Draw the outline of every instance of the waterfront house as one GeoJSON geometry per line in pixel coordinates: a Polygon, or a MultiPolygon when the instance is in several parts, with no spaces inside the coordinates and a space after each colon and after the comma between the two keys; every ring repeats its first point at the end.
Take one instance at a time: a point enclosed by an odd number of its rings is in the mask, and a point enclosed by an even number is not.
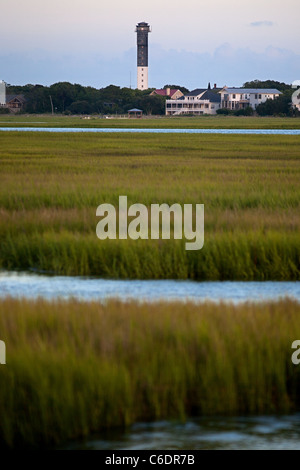
{"type": "Polygon", "coordinates": [[[221,97],[219,93],[217,88],[212,89],[196,89],[179,98],[175,100],[166,100],[166,115],[170,116],[175,115],[192,115],[215,114],[220,107],[221,103],[221,97]]]}
{"type": "Polygon", "coordinates": [[[230,88],[226,86],[220,91],[221,99],[221,108],[232,110],[236,110],[243,109],[250,106],[255,110],[258,105],[264,102],[269,99],[274,99],[280,96],[282,93],[276,89],[260,89],[238,88],[230,88]]]}

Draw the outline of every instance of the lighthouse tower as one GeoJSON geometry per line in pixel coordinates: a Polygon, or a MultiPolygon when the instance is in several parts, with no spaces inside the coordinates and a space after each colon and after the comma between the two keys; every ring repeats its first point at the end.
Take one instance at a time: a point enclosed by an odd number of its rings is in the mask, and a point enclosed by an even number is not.
{"type": "Polygon", "coordinates": [[[145,22],[141,22],[136,25],[137,39],[137,89],[142,90],[148,89],[148,33],[152,31],[149,24],[145,22]]]}
{"type": "Polygon", "coordinates": [[[0,106],[6,104],[6,83],[2,80],[0,80],[0,106]]]}

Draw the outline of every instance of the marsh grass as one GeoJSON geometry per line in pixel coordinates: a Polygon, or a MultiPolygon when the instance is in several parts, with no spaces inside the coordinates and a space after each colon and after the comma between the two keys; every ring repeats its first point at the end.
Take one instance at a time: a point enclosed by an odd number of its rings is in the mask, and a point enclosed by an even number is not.
{"type": "Polygon", "coordinates": [[[231,305],[207,303],[200,305],[189,303],[147,303],[111,301],[106,303],[70,301],[18,300],[8,298],[0,300],[0,338],[6,342],[7,364],[0,367],[0,440],[2,445],[9,448],[56,446],[68,440],[87,436],[91,433],[118,426],[127,426],[139,420],[182,419],[190,415],[272,413],[289,412],[299,408],[300,368],[291,363],[291,343],[300,336],[300,304],[289,300],[256,304],[231,305]]]}
{"type": "Polygon", "coordinates": [[[239,279],[244,280],[287,279],[299,279],[300,263],[300,195],[299,136],[151,135],[107,134],[100,135],[28,133],[20,134],[13,132],[0,134],[0,237],[0,267],[7,269],[38,269],[65,274],[128,278],[239,279]],[[148,241],[100,241],[96,236],[96,209],[100,203],[108,202],[118,207],[119,195],[128,195],[128,205],[138,202],[150,207],[152,203],[205,204],[205,243],[202,251],[186,253],[183,243],[172,240],[148,241]]]}
{"type": "Polygon", "coordinates": [[[82,234],[63,231],[58,233],[50,232],[28,236],[24,234],[8,238],[1,244],[2,267],[8,270],[18,269],[23,270],[45,271],[51,273],[62,273],[67,275],[98,276],[105,278],[134,279],[172,279],[261,281],[270,280],[298,280],[300,275],[299,260],[299,237],[297,233],[285,235],[276,232],[265,234],[258,232],[216,234],[212,235],[201,251],[185,251],[185,241],[145,240],[141,241],[119,240],[100,241],[92,234],[82,234]]]}
{"type": "Polygon", "coordinates": [[[0,127],[10,127],[14,126],[21,127],[77,127],[88,128],[90,127],[119,128],[201,128],[258,129],[300,129],[300,118],[264,117],[247,117],[225,116],[203,116],[193,117],[185,116],[173,117],[157,116],[153,117],[144,115],[143,119],[135,119],[119,118],[116,116],[111,116],[109,120],[96,115],[91,116],[89,120],[83,119],[79,116],[63,116],[58,114],[56,115],[3,115],[0,119],[0,127]]]}

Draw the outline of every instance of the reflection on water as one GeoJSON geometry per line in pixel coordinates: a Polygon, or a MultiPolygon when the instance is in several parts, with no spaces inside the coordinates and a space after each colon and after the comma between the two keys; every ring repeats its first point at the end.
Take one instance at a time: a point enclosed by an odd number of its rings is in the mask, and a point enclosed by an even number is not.
{"type": "Polygon", "coordinates": [[[109,298],[131,299],[153,301],[161,299],[166,300],[184,300],[188,299],[199,302],[207,300],[233,302],[237,303],[249,300],[258,301],[288,297],[300,300],[300,281],[286,282],[275,282],[271,281],[261,282],[242,282],[226,281],[204,282],[169,280],[117,280],[62,276],[49,276],[24,272],[22,273],[0,271],[0,297],[8,296],[33,298],[42,297],[46,299],[62,298],[66,299],[73,297],[82,300],[105,300],[109,298]]]}
{"type": "Polygon", "coordinates": [[[135,424],[125,432],[112,432],[94,437],[84,442],[77,442],[64,448],[69,449],[116,450],[198,450],[202,449],[211,450],[252,450],[256,449],[267,450],[300,450],[300,413],[295,415],[248,417],[231,417],[203,418],[193,419],[183,424],[176,422],[160,422],[135,424]]]}

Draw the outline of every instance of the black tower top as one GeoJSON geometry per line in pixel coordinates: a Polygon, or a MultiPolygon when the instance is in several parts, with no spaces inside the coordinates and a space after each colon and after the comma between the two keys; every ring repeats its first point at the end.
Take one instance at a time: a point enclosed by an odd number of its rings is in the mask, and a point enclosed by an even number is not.
{"type": "Polygon", "coordinates": [[[140,67],[147,67],[148,65],[148,33],[152,31],[149,24],[145,22],[141,22],[136,25],[137,38],[137,66],[140,67]]]}

